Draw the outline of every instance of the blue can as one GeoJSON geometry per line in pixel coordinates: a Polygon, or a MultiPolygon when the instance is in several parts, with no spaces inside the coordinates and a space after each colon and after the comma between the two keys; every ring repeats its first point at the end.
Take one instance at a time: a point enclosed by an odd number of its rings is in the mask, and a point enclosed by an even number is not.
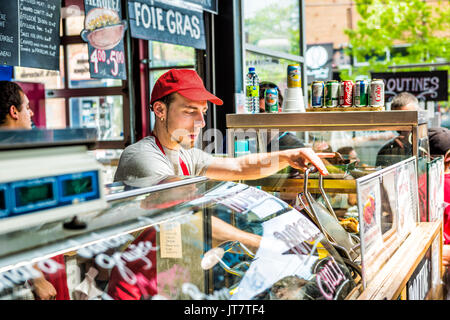
{"type": "Polygon", "coordinates": [[[323,107],[324,105],[324,82],[322,81],[313,81],[311,87],[311,103],[312,107],[317,108],[323,107]]]}

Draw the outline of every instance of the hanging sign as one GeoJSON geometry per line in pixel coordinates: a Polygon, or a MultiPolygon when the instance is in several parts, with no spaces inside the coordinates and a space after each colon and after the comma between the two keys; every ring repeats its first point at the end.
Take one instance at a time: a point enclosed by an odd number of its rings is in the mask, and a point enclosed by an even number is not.
{"type": "Polygon", "coordinates": [[[59,70],[60,20],[61,0],[17,0],[15,1],[2,1],[0,4],[0,63],[12,66],[19,66],[30,67],[53,70],[59,70]]]}
{"type": "Polygon", "coordinates": [[[216,14],[218,13],[218,5],[217,0],[184,0],[187,2],[200,5],[203,9],[203,10],[216,14]]]}
{"type": "Polygon", "coordinates": [[[432,71],[410,72],[386,73],[371,73],[372,79],[383,79],[385,84],[385,93],[387,101],[390,101],[396,94],[403,92],[408,92],[416,96],[419,100],[428,101],[448,101],[448,72],[446,71],[432,71]]]}
{"type": "Polygon", "coordinates": [[[130,30],[132,37],[147,40],[152,40],[193,47],[202,50],[206,49],[206,44],[203,15],[202,11],[196,11],[174,6],[161,2],[150,0],[141,0],[137,1],[128,1],[130,30]]]}
{"type": "Polygon", "coordinates": [[[88,43],[89,60],[90,72],[91,78],[101,78],[126,79],[125,56],[123,40],[124,34],[127,27],[126,21],[121,21],[121,5],[119,0],[84,0],[85,14],[84,30],[81,33],[82,39],[88,43]]]}

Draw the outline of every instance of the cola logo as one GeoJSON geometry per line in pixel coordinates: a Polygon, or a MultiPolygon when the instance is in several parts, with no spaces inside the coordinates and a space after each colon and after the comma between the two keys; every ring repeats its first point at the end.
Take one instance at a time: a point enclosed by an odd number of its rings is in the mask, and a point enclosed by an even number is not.
{"type": "Polygon", "coordinates": [[[379,86],[376,88],[375,95],[375,100],[378,102],[382,101],[381,100],[381,86],[379,86]]]}
{"type": "Polygon", "coordinates": [[[344,97],[346,105],[347,104],[352,104],[352,85],[350,84],[346,86],[345,87],[345,91],[346,95],[344,97]]]}

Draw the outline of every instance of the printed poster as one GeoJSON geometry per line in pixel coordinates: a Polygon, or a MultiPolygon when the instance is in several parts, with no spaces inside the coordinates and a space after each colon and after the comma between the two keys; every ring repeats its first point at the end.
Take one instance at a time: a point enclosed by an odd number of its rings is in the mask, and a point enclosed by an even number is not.
{"type": "Polygon", "coordinates": [[[397,231],[400,238],[406,237],[414,227],[417,220],[417,196],[414,196],[414,193],[417,193],[417,178],[415,170],[415,162],[410,162],[400,166],[397,170],[397,196],[398,220],[397,231]]]}
{"type": "Polygon", "coordinates": [[[384,255],[384,244],[382,236],[381,221],[381,215],[382,203],[379,177],[377,177],[364,183],[359,186],[358,195],[359,218],[360,226],[362,265],[363,281],[366,287],[367,284],[379,270],[386,259],[384,255]]]}

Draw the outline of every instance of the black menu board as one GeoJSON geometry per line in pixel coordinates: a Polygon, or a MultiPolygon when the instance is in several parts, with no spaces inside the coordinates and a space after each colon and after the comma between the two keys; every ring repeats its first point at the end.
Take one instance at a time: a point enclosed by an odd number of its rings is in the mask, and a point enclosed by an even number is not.
{"type": "Polygon", "coordinates": [[[120,1],[116,0],[106,0],[102,1],[90,0],[84,0],[85,14],[85,27],[81,34],[82,39],[88,43],[90,74],[91,78],[101,78],[126,79],[125,55],[123,39],[127,26],[127,22],[122,20],[121,5],[120,1]]]}
{"type": "Polygon", "coordinates": [[[60,16],[61,4],[60,0],[18,0],[16,1],[2,1],[0,4],[0,63],[13,66],[19,66],[30,67],[53,70],[59,70],[60,20],[60,16]]]}

